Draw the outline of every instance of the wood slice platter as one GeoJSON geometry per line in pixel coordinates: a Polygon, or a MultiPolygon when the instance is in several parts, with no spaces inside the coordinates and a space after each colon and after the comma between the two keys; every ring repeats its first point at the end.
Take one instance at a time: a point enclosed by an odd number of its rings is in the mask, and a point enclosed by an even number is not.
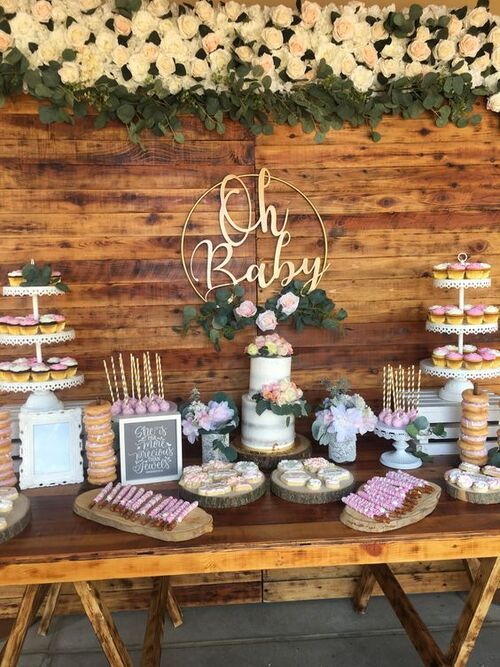
{"type": "Polygon", "coordinates": [[[300,434],[296,434],[295,441],[293,445],[289,448],[275,453],[271,452],[258,452],[248,448],[242,444],[241,439],[239,435],[232,440],[232,445],[237,452],[240,460],[255,462],[261,470],[270,471],[275,469],[280,461],[287,459],[299,459],[311,457],[311,443],[308,438],[300,434]]]}
{"type": "Polygon", "coordinates": [[[325,487],[319,490],[312,490],[306,487],[292,487],[284,483],[280,478],[281,472],[275,469],[271,475],[271,489],[272,493],[286,501],[303,504],[324,504],[337,501],[352,491],[355,485],[354,477],[350,474],[349,480],[345,480],[339,489],[328,489],[325,487]]]}
{"type": "Polygon", "coordinates": [[[446,490],[449,495],[456,499],[475,504],[496,504],[500,503],[500,490],[486,493],[479,493],[475,491],[466,490],[461,488],[447,480],[445,480],[446,490]]]}
{"type": "Polygon", "coordinates": [[[125,518],[107,508],[99,509],[90,508],[90,503],[102,489],[93,489],[78,496],[74,501],[73,510],[79,516],[122,531],[143,535],[167,542],[178,542],[192,539],[213,531],[213,517],[198,507],[190,512],[184,519],[171,530],[162,529],[149,525],[143,525],[125,518]]]}
{"type": "Polygon", "coordinates": [[[185,488],[179,483],[179,489],[180,497],[191,502],[198,501],[200,507],[211,509],[223,509],[239,507],[255,501],[264,495],[267,487],[265,478],[261,484],[252,489],[252,491],[238,493],[234,492],[218,496],[210,496],[198,494],[194,491],[185,488]]]}
{"type": "Polygon", "coordinates": [[[434,510],[441,494],[441,487],[431,482],[426,481],[427,484],[432,487],[433,491],[428,494],[422,494],[417,503],[414,509],[405,514],[404,516],[393,519],[387,523],[379,522],[369,518],[361,514],[352,508],[347,506],[343,510],[340,516],[340,520],[346,525],[352,529],[364,532],[383,532],[395,530],[422,520],[434,510]]]}
{"type": "Polygon", "coordinates": [[[7,514],[2,514],[0,515],[6,519],[7,523],[6,529],[0,531],[0,544],[13,538],[25,529],[31,520],[30,502],[26,495],[20,494],[13,502],[13,510],[7,514]]]}

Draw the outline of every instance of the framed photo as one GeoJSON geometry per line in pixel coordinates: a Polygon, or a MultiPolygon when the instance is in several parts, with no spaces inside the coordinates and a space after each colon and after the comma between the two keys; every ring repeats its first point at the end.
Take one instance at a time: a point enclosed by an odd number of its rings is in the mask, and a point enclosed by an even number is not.
{"type": "Polygon", "coordinates": [[[21,489],[64,484],[78,483],[83,481],[83,464],[81,450],[81,408],[44,412],[32,412],[21,410],[19,414],[19,423],[21,444],[20,453],[22,459],[20,469],[20,485],[21,489]]]}
{"type": "Polygon", "coordinates": [[[180,478],[182,471],[182,453],[181,420],[180,412],[170,414],[118,417],[119,429],[121,480],[121,484],[138,483],[149,483],[176,480],[180,478]]]}

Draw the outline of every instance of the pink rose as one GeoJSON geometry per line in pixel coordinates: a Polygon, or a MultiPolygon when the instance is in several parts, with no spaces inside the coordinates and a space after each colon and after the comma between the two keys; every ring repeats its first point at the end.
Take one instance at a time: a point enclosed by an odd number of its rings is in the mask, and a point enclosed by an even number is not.
{"type": "Polygon", "coordinates": [[[10,48],[12,44],[12,40],[11,36],[3,31],[0,31],[0,53],[4,53],[6,50],[10,48]]]}
{"type": "Polygon", "coordinates": [[[114,28],[117,33],[121,35],[126,36],[130,34],[132,28],[132,24],[130,20],[123,16],[119,15],[114,17],[114,28]]]}
{"type": "Polygon", "coordinates": [[[259,315],[256,320],[256,324],[261,331],[266,331],[270,330],[273,331],[277,325],[277,320],[274,311],[266,310],[259,315]]]}
{"type": "Polygon", "coordinates": [[[202,38],[202,44],[203,48],[207,53],[211,53],[216,50],[219,45],[220,40],[217,34],[212,32],[207,34],[206,36],[202,38]]]}
{"type": "Polygon", "coordinates": [[[255,342],[256,345],[259,349],[263,347],[266,343],[266,337],[265,337],[261,335],[256,337],[255,342]]]}
{"type": "Polygon", "coordinates": [[[249,300],[245,300],[235,309],[235,313],[240,317],[248,318],[252,317],[256,314],[257,310],[256,306],[253,302],[249,300]]]}
{"type": "Polygon", "coordinates": [[[306,0],[302,3],[301,16],[303,24],[308,27],[312,27],[318,20],[321,15],[321,7],[317,4],[306,0]]]}
{"type": "Polygon", "coordinates": [[[288,316],[294,313],[298,306],[300,301],[300,297],[296,295],[292,292],[287,292],[281,296],[278,300],[278,306],[280,306],[283,313],[288,316]]]}

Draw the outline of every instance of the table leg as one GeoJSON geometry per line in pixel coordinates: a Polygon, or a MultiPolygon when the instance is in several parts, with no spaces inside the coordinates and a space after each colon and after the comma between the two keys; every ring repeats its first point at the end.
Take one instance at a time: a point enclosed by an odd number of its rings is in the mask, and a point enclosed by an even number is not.
{"type": "Polygon", "coordinates": [[[56,584],[52,584],[46,597],[45,604],[42,613],[41,619],[38,627],[37,634],[43,636],[47,635],[54,613],[62,585],[60,582],[56,584]]]}
{"type": "Polygon", "coordinates": [[[174,627],[176,628],[183,624],[183,619],[182,612],[179,606],[176,598],[174,594],[171,586],[169,584],[167,595],[167,612],[174,627]]]}
{"type": "Polygon", "coordinates": [[[448,661],[455,667],[461,667],[465,665],[473,648],[485,617],[488,611],[495,593],[500,582],[500,557],[481,559],[478,572],[473,582],[463,611],[457,625],[448,650],[448,661]]]}
{"type": "Polygon", "coordinates": [[[129,654],[118,633],[110,612],[103,602],[98,591],[91,582],[86,581],[84,582],[74,582],[74,586],[83,606],[84,610],[92,625],[95,633],[108,660],[112,667],[133,667],[129,654]]]}
{"type": "Polygon", "coordinates": [[[16,667],[27,632],[34,619],[47,592],[49,585],[27,585],[20,603],[16,619],[13,625],[8,638],[0,654],[0,667],[16,667]]]}
{"type": "Polygon", "coordinates": [[[355,610],[359,613],[365,613],[367,605],[372,594],[376,583],[376,580],[369,566],[363,566],[360,578],[356,586],[352,602],[355,610]]]}
{"type": "Polygon", "coordinates": [[[161,656],[161,640],[163,635],[165,614],[167,603],[169,588],[169,577],[159,577],[154,579],[143,646],[141,657],[141,667],[159,667],[161,656]]]}

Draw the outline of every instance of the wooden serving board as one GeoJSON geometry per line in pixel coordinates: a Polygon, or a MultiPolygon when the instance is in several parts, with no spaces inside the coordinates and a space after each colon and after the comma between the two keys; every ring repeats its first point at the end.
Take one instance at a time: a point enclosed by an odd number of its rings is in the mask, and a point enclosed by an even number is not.
{"type": "Polygon", "coordinates": [[[311,442],[304,436],[296,433],[295,442],[290,448],[275,453],[271,452],[258,452],[248,448],[243,444],[239,435],[232,441],[232,445],[237,452],[240,460],[255,462],[261,470],[270,471],[275,469],[280,461],[287,459],[297,459],[308,458],[311,454],[311,442]]]}
{"type": "Polygon", "coordinates": [[[274,470],[271,476],[271,489],[272,493],[286,501],[304,504],[324,504],[337,501],[352,490],[355,484],[354,477],[350,473],[350,478],[344,482],[342,486],[338,489],[328,489],[325,487],[319,490],[312,490],[305,487],[292,487],[286,484],[280,479],[281,471],[274,470]]]}
{"type": "Polygon", "coordinates": [[[13,502],[13,510],[7,514],[0,514],[7,522],[6,530],[0,531],[0,543],[6,542],[14,537],[24,530],[31,520],[30,501],[25,495],[19,494],[17,498],[13,502]]]}
{"type": "Polygon", "coordinates": [[[143,535],[167,542],[178,542],[192,539],[213,531],[213,517],[198,507],[192,511],[178,524],[170,531],[132,521],[106,508],[100,509],[90,508],[90,503],[102,489],[93,489],[78,496],[74,501],[73,510],[79,516],[122,531],[143,535]]]}
{"type": "Polygon", "coordinates": [[[500,503],[500,490],[494,492],[482,493],[477,493],[479,492],[465,490],[445,479],[446,490],[450,496],[456,499],[475,504],[496,504],[500,503]]]}
{"type": "Polygon", "coordinates": [[[422,495],[419,499],[414,509],[403,516],[392,520],[388,523],[378,522],[359,513],[355,510],[347,506],[344,508],[340,516],[340,520],[349,527],[359,531],[368,532],[383,532],[395,530],[422,520],[434,510],[441,494],[441,487],[431,482],[426,483],[433,488],[432,493],[422,495]]]}
{"type": "Polygon", "coordinates": [[[222,509],[239,507],[255,501],[264,495],[266,491],[266,480],[264,479],[261,484],[256,487],[251,491],[238,493],[230,493],[219,496],[208,496],[199,494],[191,490],[185,488],[179,483],[180,497],[191,502],[198,501],[200,507],[211,509],[222,509]]]}

